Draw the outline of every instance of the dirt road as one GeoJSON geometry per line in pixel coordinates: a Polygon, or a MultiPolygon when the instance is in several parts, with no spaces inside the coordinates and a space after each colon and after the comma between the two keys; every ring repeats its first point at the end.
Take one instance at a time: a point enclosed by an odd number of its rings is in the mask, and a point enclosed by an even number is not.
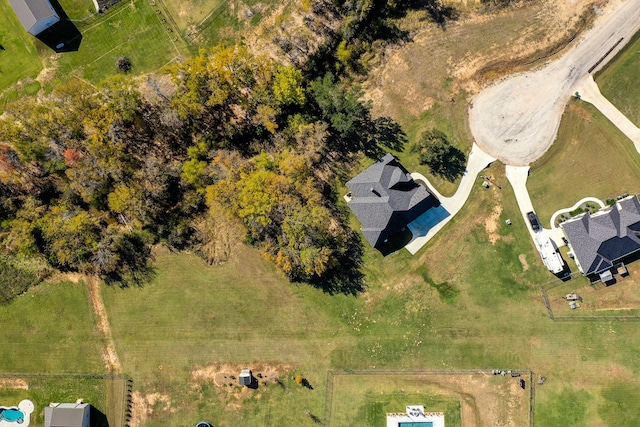
{"type": "Polygon", "coordinates": [[[480,92],[474,100],[470,113],[470,127],[479,148],[508,165],[525,166],[542,156],[555,140],[561,117],[567,102],[584,78],[611,59],[640,28],[640,0],[613,0],[596,20],[593,28],[586,33],[560,58],[538,70],[506,79],[480,92]],[[597,68],[591,69],[601,60],[597,68]]]}

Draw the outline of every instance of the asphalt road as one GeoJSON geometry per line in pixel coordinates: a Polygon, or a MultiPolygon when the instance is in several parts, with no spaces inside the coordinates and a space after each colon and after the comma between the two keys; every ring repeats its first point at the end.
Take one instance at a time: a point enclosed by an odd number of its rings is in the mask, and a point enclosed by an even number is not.
{"type": "Polygon", "coordinates": [[[613,0],[595,21],[594,27],[587,32],[561,57],[538,70],[511,77],[485,89],[477,95],[470,110],[470,128],[479,147],[488,154],[508,165],[525,166],[541,157],[554,142],[565,105],[584,79],[590,76],[589,70],[602,60],[594,72],[612,58],[640,28],[640,0],[613,0]]]}

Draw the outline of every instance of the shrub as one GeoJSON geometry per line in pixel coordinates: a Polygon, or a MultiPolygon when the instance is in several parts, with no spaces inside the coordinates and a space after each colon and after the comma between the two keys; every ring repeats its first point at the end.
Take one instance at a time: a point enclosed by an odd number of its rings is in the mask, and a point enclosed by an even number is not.
{"type": "Polygon", "coordinates": [[[128,73],[132,69],[132,65],[130,59],[127,57],[122,56],[124,57],[119,57],[116,62],[116,66],[117,70],[124,73],[128,73]]]}

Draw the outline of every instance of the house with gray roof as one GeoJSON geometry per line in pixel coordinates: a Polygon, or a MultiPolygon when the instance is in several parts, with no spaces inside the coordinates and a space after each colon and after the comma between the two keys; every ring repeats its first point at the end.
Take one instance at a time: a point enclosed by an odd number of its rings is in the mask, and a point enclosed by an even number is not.
{"type": "Polygon", "coordinates": [[[26,31],[35,36],[39,34],[61,20],[48,0],[8,0],[26,31]]]}
{"type": "Polygon", "coordinates": [[[86,403],[52,403],[44,409],[44,427],[90,427],[90,411],[91,405],[86,403]]]}
{"type": "Polygon", "coordinates": [[[345,197],[349,206],[362,225],[362,233],[372,247],[377,248],[393,235],[402,231],[412,221],[432,207],[439,206],[439,200],[423,186],[415,182],[407,171],[392,154],[387,153],[385,156],[346,183],[350,193],[345,197]]]}
{"type": "Polygon", "coordinates": [[[600,274],[602,278],[610,277],[609,270],[622,259],[639,251],[640,247],[640,202],[635,195],[620,200],[613,206],[599,211],[593,214],[586,213],[564,222],[560,225],[566,236],[580,271],[586,276],[600,274]]]}

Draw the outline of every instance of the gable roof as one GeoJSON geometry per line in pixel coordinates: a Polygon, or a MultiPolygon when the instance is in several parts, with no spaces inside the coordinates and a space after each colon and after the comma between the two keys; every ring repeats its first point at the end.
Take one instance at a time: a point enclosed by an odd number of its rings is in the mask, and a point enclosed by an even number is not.
{"type": "Polygon", "coordinates": [[[636,196],[631,196],[617,202],[614,206],[600,211],[592,215],[588,213],[567,221],[561,224],[573,250],[574,254],[586,275],[598,273],[613,266],[615,262],[624,257],[640,250],[640,203],[636,196]]]}
{"type": "Polygon", "coordinates": [[[90,405],[85,403],[80,404],[62,403],[54,407],[49,406],[45,408],[45,427],[82,427],[86,424],[83,424],[88,411],[90,411],[90,405]]]}
{"type": "Polygon", "coordinates": [[[351,200],[347,203],[362,225],[362,233],[371,246],[376,247],[380,242],[399,231],[410,222],[428,209],[439,204],[438,200],[428,192],[426,188],[416,183],[411,177],[409,173],[397,160],[393,155],[387,153],[385,156],[346,183],[351,193],[351,200]]]}
{"type": "Polygon", "coordinates": [[[26,30],[31,33],[33,28],[38,22],[52,19],[59,20],[58,16],[51,5],[48,0],[9,0],[10,4],[26,30]]]}

